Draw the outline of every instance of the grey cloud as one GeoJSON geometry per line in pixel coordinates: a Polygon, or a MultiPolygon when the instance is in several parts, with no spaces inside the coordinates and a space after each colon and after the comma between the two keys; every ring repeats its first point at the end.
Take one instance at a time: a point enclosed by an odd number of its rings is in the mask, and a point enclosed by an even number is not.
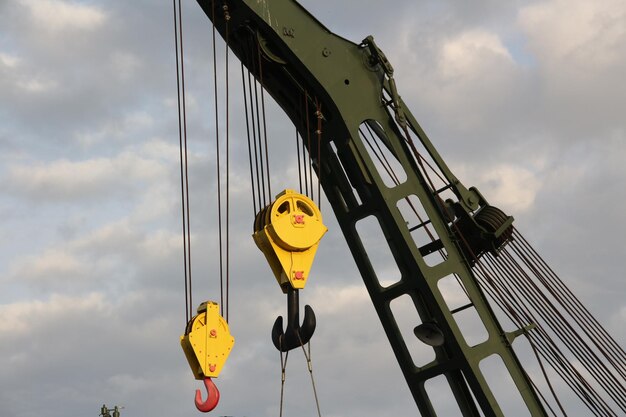
{"type": "MultiPolygon", "coordinates": [[[[122,416],[167,415],[196,415],[193,400],[194,381],[178,344],[184,319],[177,161],[148,145],[164,141],[176,148],[175,74],[170,5],[147,1],[91,3],[107,14],[106,24],[89,31],[43,35],[18,3],[0,2],[1,52],[20,58],[15,67],[0,63],[0,134],[4,172],[0,205],[0,275],[0,368],[12,370],[0,375],[2,414],[13,417],[97,414],[101,403],[126,405],[122,416]],[[85,170],[78,186],[66,192],[40,184],[29,188],[23,180],[34,172],[11,176],[9,167],[51,167],[59,160],[111,162],[115,168],[90,185],[85,170]],[[19,81],[41,81],[40,91],[22,91],[19,81]],[[140,165],[147,161],[156,166],[155,175],[141,176],[140,165]],[[114,164],[125,151],[136,157],[127,165],[114,164]],[[65,253],[78,269],[65,268],[57,253],[65,253]]],[[[531,206],[515,217],[518,226],[539,248],[598,315],[623,338],[619,318],[623,316],[623,235],[620,209],[624,199],[624,124],[618,114],[625,97],[619,78],[625,55],[609,48],[617,60],[600,72],[559,80],[558,64],[547,60],[539,46],[543,35],[518,25],[519,11],[529,3],[463,2],[307,2],[302,2],[329,28],[357,42],[373,33],[395,66],[400,92],[454,171],[458,166],[483,192],[499,166],[515,167],[541,181],[531,206]],[[476,50],[478,72],[459,72],[454,80],[440,71],[442,47],[468,33],[492,33],[500,43],[481,37],[497,49],[476,50]],[[513,58],[497,53],[500,44],[513,58]]],[[[319,326],[311,347],[323,415],[353,417],[415,414],[415,407],[326,200],[321,205],[329,231],[319,249],[310,284],[301,298],[318,312],[319,326]]],[[[232,152],[237,192],[231,200],[231,329],[238,342],[217,384],[223,394],[218,413],[237,416],[277,415],[280,384],[279,356],[268,337],[275,316],[285,313],[286,302],[262,256],[250,239],[252,214],[244,123],[233,109],[232,152]]],[[[196,4],[184,4],[191,165],[194,302],[219,297],[212,100],[210,25],[196,4]]],[[[273,193],[294,185],[293,127],[268,103],[273,193]]],[[[289,415],[314,414],[312,394],[302,352],[293,352],[288,370],[286,408],[289,415]]],[[[239,108],[238,65],[233,63],[232,109],[239,108]]],[[[525,362],[531,364],[532,352],[522,352],[525,362]]]]}

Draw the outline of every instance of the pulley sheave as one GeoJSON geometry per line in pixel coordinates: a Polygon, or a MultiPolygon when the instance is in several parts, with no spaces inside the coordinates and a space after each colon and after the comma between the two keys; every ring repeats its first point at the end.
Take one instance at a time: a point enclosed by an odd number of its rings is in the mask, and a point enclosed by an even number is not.
{"type": "Polygon", "coordinates": [[[219,304],[212,301],[208,301],[201,304],[198,308],[198,314],[192,317],[186,327],[185,333],[180,339],[182,347],[195,378],[199,380],[211,377],[218,377],[234,345],[234,338],[230,333],[228,324],[219,313],[219,304]]]}
{"type": "Polygon", "coordinates": [[[305,287],[312,264],[320,241],[328,229],[322,222],[321,212],[311,199],[290,189],[286,189],[278,195],[275,201],[264,208],[256,215],[253,236],[255,242],[266,258],[283,292],[287,293],[289,289],[301,289],[305,287]]]}

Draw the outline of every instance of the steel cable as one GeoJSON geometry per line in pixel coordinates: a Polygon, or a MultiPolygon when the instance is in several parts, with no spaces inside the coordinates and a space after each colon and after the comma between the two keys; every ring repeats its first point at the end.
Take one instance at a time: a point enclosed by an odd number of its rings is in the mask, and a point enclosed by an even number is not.
{"type": "Polygon", "coordinates": [[[553,331],[601,385],[614,401],[619,405],[622,410],[626,411],[626,391],[622,385],[608,369],[605,364],[582,339],[578,333],[563,315],[536,285],[505,249],[501,253],[508,261],[510,276],[518,278],[524,294],[528,295],[527,300],[540,314],[553,331]],[[621,391],[615,388],[621,386],[621,391]]]}
{"type": "MultiPolygon", "coordinates": [[[[523,283],[524,272],[519,269],[515,270],[512,268],[519,268],[519,265],[509,258],[508,262],[503,264],[508,266],[507,276],[518,278],[518,288],[521,293],[526,295],[525,299],[539,314],[546,324],[551,328],[554,333],[594,377],[606,391],[606,373],[601,373],[597,372],[594,363],[604,369],[603,365],[585,346],[582,342],[576,339],[577,334],[558,312],[553,307],[541,292],[532,287],[533,282],[527,283],[523,283]]],[[[619,400],[615,399],[614,395],[610,396],[619,404],[619,400]]],[[[609,388],[608,391],[611,395],[614,391],[609,388]]],[[[506,257],[506,251],[502,251],[506,257]]]]}
{"type": "Polygon", "coordinates": [[[181,188],[182,236],[183,243],[185,306],[185,326],[193,314],[192,290],[190,225],[189,206],[189,198],[187,138],[186,104],[185,91],[184,62],[183,31],[183,26],[181,4],[173,0],[173,13],[176,63],[177,93],[180,168],[181,188]]]}
{"type": "MultiPolygon", "coordinates": [[[[484,278],[481,280],[483,288],[491,290],[489,294],[494,301],[499,301],[498,305],[511,321],[521,328],[530,323],[536,323],[537,321],[523,303],[520,296],[506,284],[506,274],[501,275],[500,266],[494,261],[492,257],[488,257],[488,263],[477,269],[477,276],[480,280],[481,274],[484,278]],[[490,269],[491,273],[487,273],[486,269],[490,269]]],[[[549,354],[544,355],[551,365],[582,401],[586,402],[587,395],[583,392],[576,389],[576,384],[574,380],[568,382],[567,378],[559,372],[558,364],[561,358],[555,357],[552,361],[549,354]]],[[[536,347],[544,353],[552,350],[544,346],[540,340],[533,340],[534,332],[526,332],[525,334],[531,346],[536,347]]],[[[549,386],[551,385],[546,373],[544,375],[549,386]]],[[[597,407],[592,403],[587,405],[592,409],[597,407]]],[[[536,332],[543,333],[542,329],[538,327],[536,332]]],[[[560,404],[559,398],[555,396],[555,400],[560,404]]],[[[551,338],[547,340],[551,343],[551,338]]]]}
{"type": "Polygon", "coordinates": [[[546,282],[545,286],[549,282],[555,290],[560,290],[560,294],[563,296],[561,300],[565,303],[564,307],[569,306],[572,315],[579,320],[587,323],[590,325],[589,329],[593,331],[599,339],[606,340],[609,349],[615,355],[620,358],[614,358],[622,370],[626,367],[626,353],[611,336],[562,281],[520,233],[515,230],[514,234],[516,241],[520,242],[521,250],[524,250],[530,257],[536,261],[540,271],[545,273],[546,282]]]}
{"type": "MultiPolygon", "coordinates": [[[[247,140],[249,167],[251,191],[253,202],[253,219],[261,208],[260,205],[260,198],[257,206],[257,194],[255,194],[255,178],[253,170],[252,147],[250,128],[249,114],[248,105],[248,99],[246,90],[245,69],[243,62],[241,64],[242,90],[242,93],[244,101],[244,106],[246,126],[247,140]]],[[[249,78],[249,72],[248,75],[249,78]]]]}
{"type": "MultiPolygon", "coordinates": [[[[500,265],[488,256],[487,268],[493,272],[489,274],[483,269],[478,269],[477,274],[483,288],[487,290],[490,296],[510,320],[520,328],[524,328],[528,323],[537,323],[536,319],[524,305],[519,295],[504,283],[508,282],[505,275],[498,271],[500,265]]],[[[614,416],[614,413],[605,413],[599,414],[598,405],[590,400],[587,392],[579,385],[580,376],[554,343],[551,338],[538,336],[547,336],[539,324],[535,330],[525,333],[531,345],[535,345],[556,372],[589,409],[597,416],[614,416]]],[[[557,404],[560,401],[556,397],[557,404]]],[[[596,399],[601,402],[601,399],[596,399]]]]}
{"type": "Polygon", "coordinates": [[[538,280],[561,306],[574,320],[578,325],[586,336],[607,361],[612,365],[615,370],[622,378],[626,378],[623,365],[617,357],[616,359],[610,349],[605,349],[604,345],[600,342],[602,335],[597,329],[591,321],[580,315],[580,311],[564,298],[564,293],[559,291],[559,289],[553,286],[547,281],[547,277],[534,265],[523,250],[514,245],[512,249],[517,256],[521,259],[526,267],[531,271],[538,280]]]}
{"type": "MultiPolygon", "coordinates": [[[[220,314],[224,317],[224,282],[223,249],[222,218],[222,209],[221,170],[220,163],[221,159],[220,146],[219,123],[219,105],[218,94],[217,71],[216,30],[214,23],[212,26],[212,45],[213,67],[214,94],[215,130],[216,156],[217,202],[218,241],[219,271],[220,295],[220,314]]],[[[211,1],[212,13],[212,21],[215,22],[215,2],[211,1]]]]}
{"type": "MultiPolygon", "coordinates": [[[[601,407],[604,411],[605,415],[615,416],[614,412],[610,411],[610,407],[604,402],[582,376],[573,366],[557,346],[552,339],[544,330],[540,323],[534,316],[523,301],[529,299],[528,295],[523,296],[524,292],[515,281],[511,280],[511,272],[502,263],[497,261],[490,255],[487,258],[495,269],[501,272],[494,275],[498,277],[501,286],[508,288],[508,294],[520,294],[515,296],[518,301],[515,304],[518,310],[524,312],[530,321],[537,325],[537,329],[526,334],[540,346],[546,343],[550,346],[545,348],[547,352],[546,358],[547,360],[551,353],[554,359],[551,364],[557,373],[559,368],[565,371],[571,378],[569,385],[576,392],[575,387],[578,387],[578,391],[581,395],[576,394],[590,407],[596,408],[601,407]],[[591,402],[590,396],[595,398],[595,402],[591,402]],[[582,388],[580,384],[586,388],[582,388]]],[[[566,380],[562,374],[559,375],[566,380]]]]}
{"type": "Polygon", "coordinates": [[[228,5],[224,4],[223,7],[225,22],[225,88],[226,92],[225,96],[226,130],[226,214],[226,242],[225,246],[226,278],[226,315],[225,320],[229,324],[229,306],[230,284],[230,196],[230,99],[229,86],[230,82],[229,77],[229,53],[230,49],[229,38],[229,25],[230,17],[228,5]]]}
{"type": "Polygon", "coordinates": [[[260,44],[257,40],[258,69],[258,72],[260,84],[261,96],[261,111],[263,123],[263,135],[264,143],[266,168],[268,201],[272,201],[271,181],[270,170],[269,153],[268,149],[267,128],[266,118],[265,103],[263,72],[263,69],[260,44]]]}

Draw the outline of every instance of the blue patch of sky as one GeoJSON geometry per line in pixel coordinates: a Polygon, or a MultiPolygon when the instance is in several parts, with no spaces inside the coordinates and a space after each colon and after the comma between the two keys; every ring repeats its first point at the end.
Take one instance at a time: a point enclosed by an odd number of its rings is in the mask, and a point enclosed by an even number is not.
{"type": "Polygon", "coordinates": [[[511,32],[502,39],[504,45],[507,49],[516,63],[523,67],[528,68],[535,67],[537,63],[535,58],[528,49],[527,44],[527,39],[521,32],[511,32]]]}

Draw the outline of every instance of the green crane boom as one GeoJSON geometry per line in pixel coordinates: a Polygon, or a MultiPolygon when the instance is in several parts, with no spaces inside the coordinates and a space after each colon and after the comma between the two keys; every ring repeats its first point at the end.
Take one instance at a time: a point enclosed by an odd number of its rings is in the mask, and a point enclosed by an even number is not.
{"type": "Polygon", "coordinates": [[[198,0],[199,4],[239,59],[257,78],[290,118],[303,138],[310,138],[309,152],[323,188],[336,216],[411,392],[422,415],[428,417],[437,416],[425,388],[425,382],[436,377],[444,376],[464,416],[495,416],[504,416],[479,366],[483,359],[496,355],[501,358],[532,416],[545,416],[546,412],[510,345],[515,335],[503,331],[471,271],[474,261],[487,251],[494,253],[509,239],[512,219],[490,205],[475,188],[466,189],[450,171],[398,94],[393,76],[393,67],[370,36],[358,45],[333,34],[294,0],[198,0]],[[421,321],[416,323],[415,335],[433,347],[435,359],[423,366],[416,366],[390,304],[401,296],[409,296],[421,321]],[[380,243],[386,245],[400,277],[392,285],[385,285],[388,277],[374,267],[358,227],[365,218],[380,226],[380,243]],[[455,317],[459,311],[473,309],[486,329],[487,339],[474,346],[469,345],[455,317]],[[448,306],[439,286],[440,281],[448,277],[458,278],[470,301],[468,305],[455,309],[448,306]],[[385,183],[385,174],[371,154],[372,141],[399,169],[401,178],[385,183]],[[445,185],[436,190],[425,172],[416,145],[421,146],[440,171],[445,185]],[[415,241],[412,232],[430,229],[434,239],[424,245],[415,241]],[[425,213],[418,225],[411,225],[401,206],[408,206],[414,212],[425,213]],[[437,253],[443,254],[434,265],[426,258],[437,253]],[[444,201],[440,195],[445,192],[453,197],[444,201]],[[364,131],[371,132],[369,144],[364,131]]]}

